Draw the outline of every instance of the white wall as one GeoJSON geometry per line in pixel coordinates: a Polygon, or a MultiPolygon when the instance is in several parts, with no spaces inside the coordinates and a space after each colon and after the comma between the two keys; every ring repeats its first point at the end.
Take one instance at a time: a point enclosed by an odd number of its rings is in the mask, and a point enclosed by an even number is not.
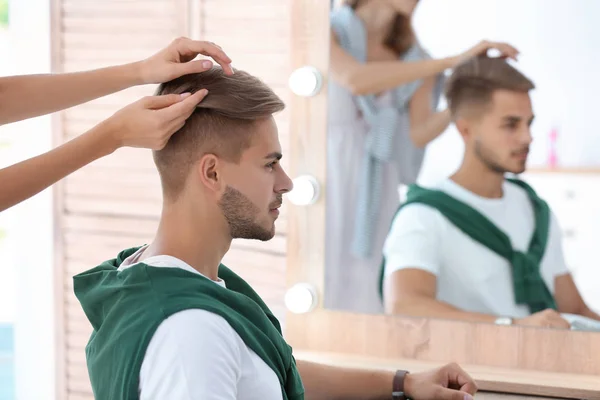
{"type": "MultiPolygon", "coordinates": [[[[2,260],[2,279],[0,279],[0,323],[14,323],[16,304],[16,295],[15,284],[16,280],[13,254],[10,237],[10,232],[11,228],[15,223],[15,216],[11,209],[0,213],[0,257],[2,260]]],[[[0,168],[3,168],[17,161],[14,151],[10,144],[13,137],[11,126],[0,126],[0,168]]],[[[9,33],[7,29],[0,28],[0,68],[0,76],[4,76],[12,74],[13,69],[11,60],[13,59],[10,46],[9,33]]]]}
{"type": "MultiPolygon", "coordinates": [[[[16,281],[15,352],[16,392],[17,400],[53,400],[55,396],[55,345],[53,275],[53,244],[51,191],[47,190],[14,208],[17,223],[13,238],[14,251],[19,257],[14,261],[17,268],[16,281]]],[[[50,0],[11,0],[10,5],[10,37],[14,63],[14,70],[20,74],[43,73],[50,73],[50,0]]],[[[50,117],[46,116],[14,124],[10,128],[17,130],[20,136],[16,153],[22,159],[42,153],[51,148],[51,126],[50,117]]]]}
{"type": "MultiPolygon", "coordinates": [[[[418,5],[414,19],[415,29],[420,40],[435,58],[458,54],[484,39],[510,42],[521,51],[520,61],[515,65],[535,82],[537,88],[532,94],[536,119],[533,126],[534,144],[531,149],[530,166],[542,166],[546,165],[547,143],[546,139],[551,127],[556,126],[559,132],[558,147],[559,166],[600,166],[600,113],[597,108],[595,96],[600,90],[600,82],[595,71],[600,70],[600,25],[597,17],[600,13],[600,0],[584,0],[556,2],[547,0],[424,0],[418,5]]],[[[429,147],[421,179],[428,182],[449,175],[459,164],[462,158],[463,142],[452,127],[429,147]]]]}

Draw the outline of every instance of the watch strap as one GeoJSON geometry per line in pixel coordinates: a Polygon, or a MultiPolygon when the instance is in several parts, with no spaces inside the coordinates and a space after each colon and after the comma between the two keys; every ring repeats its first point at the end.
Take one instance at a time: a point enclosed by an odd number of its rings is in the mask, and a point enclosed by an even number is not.
{"type": "Polygon", "coordinates": [[[398,370],[395,374],[393,381],[392,400],[410,400],[406,395],[404,391],[404,387],[406,375],[410,372],[403,370],[398,370]]]}

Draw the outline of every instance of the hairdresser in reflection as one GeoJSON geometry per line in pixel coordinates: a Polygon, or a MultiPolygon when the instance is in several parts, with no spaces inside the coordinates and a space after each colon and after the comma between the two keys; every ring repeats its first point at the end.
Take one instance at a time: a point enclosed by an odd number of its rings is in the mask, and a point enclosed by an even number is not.
{"type": "Polygon", "coordinates": [[[331,12],[331,23],[329,104],[327,152],[326,270],[325,307],[361,312],[381,312],[381,302],[377,292],[377,280],[384,241],[399,202],[398,186],[415,182],[421,168],[426,146],[446,129],[450,122],[449,110],[436,111],[443,84],[443,72],[491,48],[496,48],[505,56],[516,57],[517,51],[507,44],[483,42],[459,55],[432,60],[419,44],[411,27],[411,17],[418,0],[347,0],[331,12]]]}
{"type": "Polygon", "coordinates": [[[426,188],[415,185],[409,189],[406,201],[398,211],[384,247],[384,296],[386,311],[390,313],[517,325],[558,328],[569,328],[572,321],[583,321],[589,326],[597,325],[600,316],[589,309],[582,299],[566,266],[563,254],[561,229],[553,212],[528,184],[519,179],[509,179],[504,175],[524,173],[532,138],[530,127],[534,118],[529,92],[535,88],[532,81],[503,59],[479,56],[456,68],[448,82],[446,95],[454,122],[465,143],[465,151],[462,164],[453,175],[434,186],[426,188]]]}

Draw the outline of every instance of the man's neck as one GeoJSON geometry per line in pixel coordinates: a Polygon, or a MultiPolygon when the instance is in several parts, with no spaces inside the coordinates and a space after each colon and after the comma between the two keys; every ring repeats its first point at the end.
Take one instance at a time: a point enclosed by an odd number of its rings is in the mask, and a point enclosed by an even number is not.
{"type": "Polygon", "coordinates": [[[502,198],[503,194],[503,183],[505,179],[504,174],[490,169],[480,162],[469,162],[465,160],[459,169],[450,179],[462,187],[479,196],[486,198],[502,198]]]}
{"type": "Polygon", "coordinates": [[[182,207],[170,207],[164,206],[160,224],[154,239],[144,252],[142,258],[160,255],[169,255],[177,258],[187,263],[203,275],[212,280],[218,280],[218,268],[224,255],[229,249],[231,241],[226,224],[219,221],[212,221],[210,217],[203,218],[197,214],[196,218],[190,218],[190,214],[182,207]]]}

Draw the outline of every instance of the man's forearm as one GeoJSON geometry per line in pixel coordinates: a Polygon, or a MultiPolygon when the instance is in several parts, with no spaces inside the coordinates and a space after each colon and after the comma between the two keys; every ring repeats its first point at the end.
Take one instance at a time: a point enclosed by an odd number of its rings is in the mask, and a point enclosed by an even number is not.
{"type": "Polygon", "coordinates": [[[585,307],[581,314],[583,316],[600,321],[600,315],[591,310],[589,307],[585,306],[585,307]]]}
{"type": "Polygon", "coordinates": [[[0,212],[42,191],[73,172],[95,160],[111,153],[116,149],[116,143],[111,143],[107,124],[101,124],[86,133],[46,153],[0,170],[0,212]]]}
{"type": "Polygon", "coordinates": [[[389,313],[409,316],[458,320],[477,322],[494,322],[497,317],[492,315],[481,313],[463,311],[453,306],[435,299],[425,298],[420,298],[412,300],[407,300],[399,301],[391,305],[386,305],[386,309],[389,313]]]}
{"type": "Polygon", "coordinates": [[[31,75],[4,77],[0,78],[0,125],[9,123],[54,112],[123,90],[129,87],[142,83],[138,64],[134,63],[110,67],[90,71],[62,74],[31,75]]]}
{"type": "Polygon", "coordinates": [[[305,398],[308,400],[349,400],[353,399],[362,400],[387,400],[391,398],[393,385],[393,380],[395,372],[342,368],[304,361],[298,359],[297,366],[305,388],[305,398]]]}

